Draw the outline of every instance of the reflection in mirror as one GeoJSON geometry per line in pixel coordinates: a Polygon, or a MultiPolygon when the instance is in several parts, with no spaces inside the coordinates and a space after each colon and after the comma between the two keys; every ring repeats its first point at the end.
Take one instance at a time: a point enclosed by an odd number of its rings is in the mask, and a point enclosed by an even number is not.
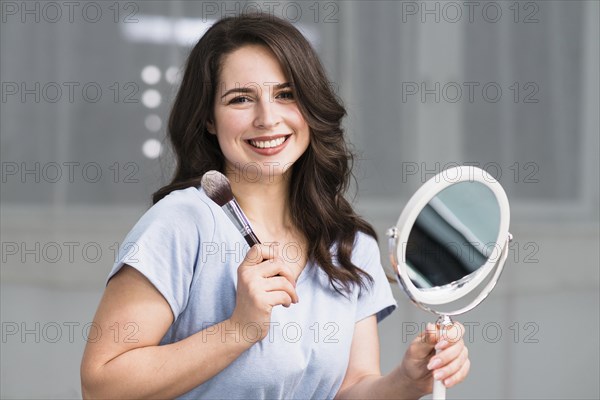
{"type": "Polygon", "coordinates": [[[486,262],[488,258],[496,250],[500,224],[500,207],[494,193],[483,183],[475,181],[463,181],[448,187],[432,198],[419,214],[410,232],[405,251],[406,262],[410,279],[416,287],[425,290],[433,290],[456,281],[468,280],[468,276],[475,274],[486,262]]]}

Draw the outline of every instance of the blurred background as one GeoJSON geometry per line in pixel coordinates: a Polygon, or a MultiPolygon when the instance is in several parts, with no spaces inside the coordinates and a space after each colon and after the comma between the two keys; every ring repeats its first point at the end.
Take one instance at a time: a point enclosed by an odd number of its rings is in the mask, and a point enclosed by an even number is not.
{"type": "MultiPolygon", "coordinates": [[[[409,197],[423,183],[441,170],[460,164],[478,165],[499,180],[510,198],[512,241],[505,270],[494,293],[475,310],[458,318],[466,327],[473,369],[467,381],[448,392],[450,398],[528,399],[599,398],[599,241],[599,9],[598,1],[251,1],[2,1],[0,33],[1,114],[1,319],[2,325],[0,398],[79,398],[79,365],[86,338],[110,268],[126,234],[151,203],[149,195],[168,181],[173,168],[165,138],[165,125],[187,53],[204,31],[221,16],[261,10],[295,23],[314,44],[328,72],[333,87],[348,108],[345,129],[359,156],[355,167],[359,185],[355,205],[378,230],[384,267],[389,268],[385,230],[394,224],[409,197]]],[[[433,317],[415,308],[394,284],[399,309],[380,325],[383,372],[388,372],[399,362],[409,342],[433,317]]]]}

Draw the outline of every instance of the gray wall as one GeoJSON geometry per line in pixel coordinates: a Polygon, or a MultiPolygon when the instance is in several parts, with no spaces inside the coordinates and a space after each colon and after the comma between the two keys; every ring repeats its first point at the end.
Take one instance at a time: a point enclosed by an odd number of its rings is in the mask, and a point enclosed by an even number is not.
{"type": "MultiPolygon", "coordinates": [[[[180,1],[80,2],[75,7],[59,2],[3,2],[0,28],[2,97],[0,115],[2,175],[0,201],[2,256],[0,295],[2,328],[0,397],[5,398],[80,398],[78,369],[86,334],[116,250],[126,233],[149,205],[149,195],[169,178],[171,163],[166,149],[157,159],[144,154],[142,146],[164,142],[164,125],[178,81],[167,82],[164,71],[180,69],[191,44],[215,18],[235,10],[262,9],[294,21],[312,39],[349,114],[344,125],[359,154],[356,170],[359,186],[355,205],[379,232],[384,265],[388,266],[384,236],[415,189],[435,173],[456,164],[475,163],[494,175],[506,189],[511,205],[511,231],[515,237],[501,281],[487,301],[458,319],[472,328],[466,337],[474,367],[467,381],[448,393],[457,398],[599,398],[599,385],[599,150],[599,3],[595,1],[466,2],[334,1],[320,2],[202,2],[180,1]],[[158,84],[144,82],[140,71],[149,64],[163,72],[158,84]],[[149,89],[157,90],[163,101],[151,109],[142,102],[149,89]],[[149,114],[164,121],[159,129],[144,123],[149,114]]],[[[380,326],[383,370],[388,372],[400,359],[417,326],[433,318],[416,308],[394,287],[400,308],[380,326]]]]}

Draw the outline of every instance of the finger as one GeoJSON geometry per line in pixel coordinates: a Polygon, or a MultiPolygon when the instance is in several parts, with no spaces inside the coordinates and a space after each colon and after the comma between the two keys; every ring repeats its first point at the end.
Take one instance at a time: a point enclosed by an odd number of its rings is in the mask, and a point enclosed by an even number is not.
{"type": "Polygon", "coordinates": [[[269,304],[273,307],[277,305],[282,305],[285,307],[289,307],[292,303],[292,299],[288,293],[284,291],[274,291],[272,292],[268,292],[268,300],[269,304]]]}
{"type": "Polygon", "coordinates": [[[465,332],[464,326],[458,322],[454,322],[453,324],[445,327],[440,333],[440,341],[444,341],[450,343],[456,343],[462,339],[465,332]]]}
{"type": "Polygon", "coordinates": [[[445,349],[437,353],[431,360],[428,365],[428,369],[436,369],[444,367],[461,355],[461,354],[466,348],[462,339],[460,342],[450,345],[445,349]]]}
{"type": "Polygon", "coordinates": [[[434,346],[436,342],[436,327],[433,323],[428,323],[425,330],[418,335],[412,342],[408,350],[408,354],[411,358],[416,359],[425,359],[431,356],[434,350],[434,346]]]}
{"type": "Polygon", "coordinates": [[[425,342],[432,344],[435,344],[436,341],[437,331],[436,325],[432,323],[427,323],[425,330],[418,335],[417,339],[420,339],[420,341],[425,342]]]}
{"type": "Polygon", "coordinates": [[[257,265],[265,261],[265,260],[269,260],[275,257],[275,253],[272,247],[264,244],[257,244],[252,246],[246,255],[242,264],[251,265],[257,265]]]}
{"type": "Polygon", "coordinates": [[[269,278],[278,275],[285,277],[295,288],[296,284],[291,268],[282,260],[278,258],[273,258],[273,259],[263,263],[260,266],[260,272],[261,276],[265,278],[269,278]]]}
{"type": "Polygon", "coordinates": [[[470,359],[467,359],[463,365],[462,363],[462,365],[458,372],[444,380],[444,385],[447,387],[451,387],[465,380],[469,372],[471,363],[470,364],[470,359]]]}
{"type": "Polygon", "coordinates": [[[293,303],[297,303],[299,299],[297,293],[295,289],[288,279],[282,276],[273,276],[275,277],[266,278],[265,282],[265,290],[269,292],[272,291],[278,291],[282,290],[289,294],[292,299],[293,303]]]}
{"type": "MultiPolygon", "coordinates": [[[[456,374],[460,370],[462,366],[468,359],[468,351],[466,347],[463,347],[461,352],[454,357],[449,360],[446,364],[440,364],[440,367],[435,369],[433,373],[434,379],[439,380],[444,380],[456,374]]],[[[445,351],[452,350],[449,349],[445,351]]],[[[439,355],[435,356],[438,357],[439,355]]]]}
{"type": "Polygon", "coordinates": [[[465,330],[463,325],[459,323],[455,323],[451,325],[444,327],[438,331],[437,340],[435,347],[436,350],[442,350],[447,348],[455,343],[459,341],[463,338],[465,330]]]}

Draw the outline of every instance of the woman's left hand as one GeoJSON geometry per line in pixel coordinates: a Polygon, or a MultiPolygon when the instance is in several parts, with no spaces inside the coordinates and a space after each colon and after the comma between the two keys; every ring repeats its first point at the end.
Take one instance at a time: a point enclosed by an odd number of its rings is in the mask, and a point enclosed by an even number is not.
{"type": "Polygon", "coordinates": [[[463,341],[464,326],[456,322],[451,326],[446,328],[445,332],[440,335],[433,324],[428,324],[427,329],[412,341],[397,372],[402,375],[402,379],[413,388],[425,394],[432,393],[433,379],[442,381],[445,387],[451,387],[463,381],[466,377],[470,368],[470,361],[468,357],[468,350],[463,341]],[[436,349],[440,351],[436,355],[436,349]]]}

